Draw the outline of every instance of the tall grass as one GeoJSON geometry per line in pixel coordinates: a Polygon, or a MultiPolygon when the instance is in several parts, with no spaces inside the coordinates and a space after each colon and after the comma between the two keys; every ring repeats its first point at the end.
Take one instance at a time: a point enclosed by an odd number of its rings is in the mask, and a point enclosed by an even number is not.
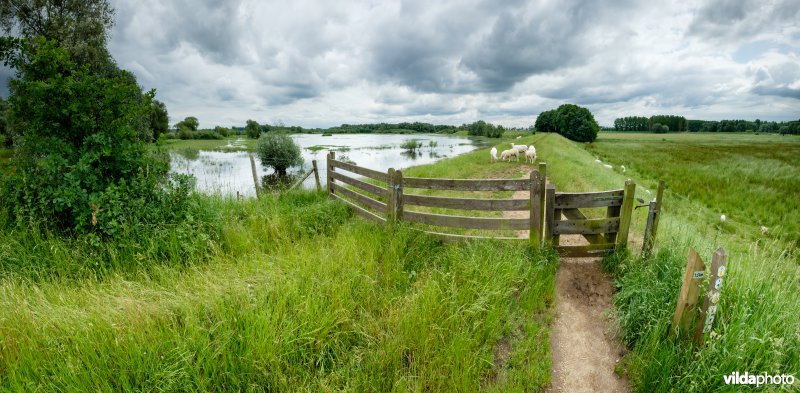
{"type": "MultiPolygon", "coordinates": [[[[204,259],[177,268],[169,263],[154,263],[134,274],[111,268],[92,278],[33,275],[35,282],[21,274],[0,277],[0,390],[153,391],[263,390],[270,391],[391,391],[395,390],[470,391],[481,389],[501,391],[538,391],[549,383],[548,325],[553,297],[554,256],[517,245],[488,242],[449,246],[402,226],[380,226],[352,218],[349,210],[320,193],[299,193],[242,202],[214,199],[210,203],[218,213],[220,236],[204,259]],[[508,343],[507,351],[497,351],[499,343],[508,343]]],[[[8,245],[4,255],[21,256],[40,248],[60,248],[28,263],[40,263],[53,269],[79,265],[86,254],[69,250],[82,247],[54,237],[30,243],[19,242],[8,245]]],[[[125,252],[122,258],[135,258],[135,254],[125,252]]]]}
{"type": "MultiPolygon", "coordinates": [[[[636,196],[643,196],[641,188],[652,188],[660,177],[668,180],[657,250],[651,259],[641,260],[629,255],[607,259],[604,266],[614,275],[617,291],[614,300],[623,340],[633,350],[623,359],[634,390],[646,392],[663,391],[699,392],[740,390],[742,385],[725,385],[722,376],[733,372],[798,374],[800,370],[800,270],[795,249],[779,238],[753,236],[737,227],[719,223],[719,211],[738,218],[769,211],[770,219],[785,215],[780,204],[771,209],[769,196],[749,193],[750,206],[738,206],[734,202],[708,197],[717,192],[739,192],[737,173],[750,172],[764,177],[751,181],[767,183],[770,191],[789,199],[791,188],[785,174],[770,177],[767,169],[774,157],[761,154],[770,149],[788,149],[778,141],[770,146],[753,146],[736,138],[729,141],[722,135],[707,141],[703,135],[673,139],[667,151],[627,145],[635,135],[618,138],[601,133],[601,139],[590,145],[574,144],[556,135],[548,136],[536,146],[541,158],[548,161],[549,175],[561,190],[582,191],[611,187],[630,175],[640,185],[636,196]],[[667,339],[689,247],[696,249],[708,264],[716,247],[723,247],[728,251],[729,261],[714,329],[704,346],[695,347],[684,340],[667,339]],[[734,172],[724,172],[730,163],[724,159],[698,163],[704,147],[692,146],[700,141],[729,147],[728,158],[762,152],[738,164],[744,167],[734,172]],[[689,198],[681,195],[680,191],[705,182],[717,188],[702,188],[689,198]],[[609,170],[594,162],[595,155],[614,164],[615,170],[609,170]],[[628,173],[620,173],[619,164],[628,166],[628,173]],[[691,151],[690,156],[684,156],[682,151],[691,151]]],[[[645,208],[634,214],[634,237],[642,235],[645,208]]],[[[663,143],[662,138],[642,137],[655,143],[663,143]]],[[[790,232],[793,224],[789,223],[781,230],[790,232]]]]}

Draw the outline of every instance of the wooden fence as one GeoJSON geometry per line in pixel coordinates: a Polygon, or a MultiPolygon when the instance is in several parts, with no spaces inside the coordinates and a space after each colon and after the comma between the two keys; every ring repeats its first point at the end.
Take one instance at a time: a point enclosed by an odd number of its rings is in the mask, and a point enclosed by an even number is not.
{"type": "Polygon", "coordinates": [[[528,237],[490,236],[474,236],[430,231],[426,232],[447,240],[486,238],[509,240],[528,240],[538,246],[548,241],[559,253],[568,256],[589,256],[607,254],[626,245],[633,206],[634,183],[629,180],[623,189],[599,192],[579,193],[557,193],[554,184],[546,184],[546,163],[540,163],[538,170],[532,171],[528,179],[443,179],[404,177],[402,171],[390,169],[385,173],[336,160],[332,151],[327,158],[328,191],[331,196],[350,205],[356,213],[366,218],[381,222],[408,221],[432,226],[496,231],[503,230],[527,231],[528,237]],[[492,199],[434,196],[417,194],[407,192],[417,189],[456,191],[529,191],[529,198],[492,199]],[[410,210],[408,206],[430,207],[474,211],[527,211],[529,216],[522,218],[500,217],[479,217],[464,215],[449,215],[410,210]],[[561,234],[580,234],[591,244],[582,246],[565,246],[559,244],[561,234]],[[589,218],[579,209],[607,207],[606,218],[589,218]],[[344,172],[362,176],[375,182],[366,182],[344,172]]]}

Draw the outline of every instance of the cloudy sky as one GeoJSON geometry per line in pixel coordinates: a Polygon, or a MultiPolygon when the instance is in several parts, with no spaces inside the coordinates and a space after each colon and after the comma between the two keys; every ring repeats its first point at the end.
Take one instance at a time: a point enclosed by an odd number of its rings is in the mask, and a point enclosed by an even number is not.
{"type": "Polygon", "coordinates": [[[250,117],[262,123],[325,127],[343,123],[421,121],[443,124],[462,124],[480,119],[509,126],[529,126],[537,114],[567,102],[589,107],[601,125],[611,125],[616,117],[631,115],[676,114],[695,119],[731,118],[788,120],[800,117],[800,1],[743,0],[739,1],[475,1],[395,1],[111,0],[117,14],[109,49],[121,67],[133,71],[144,88],[157,88],[157,97],[168,105],[172,124],[190,114],[199,118],[202,127],[241,125],[250,117]]]}

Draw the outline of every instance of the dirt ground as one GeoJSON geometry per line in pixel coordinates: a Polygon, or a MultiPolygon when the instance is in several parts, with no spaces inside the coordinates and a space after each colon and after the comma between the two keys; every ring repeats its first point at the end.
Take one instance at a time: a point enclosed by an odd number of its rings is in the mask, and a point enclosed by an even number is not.
{"type": "MultiPolygon", "coordinates": [[[[626,351],[613,334],[611,327],[616,325],[609,317],[613,292],[610,278],[603,274],[600,265],[600,258],[561,258],[559,270],[556,277],[556,317],[551,333],[552,371],[550,392],[629,392],[627,380],[618,376],[613,370],[626,351]]],[[[588,244],[581,235],[562,235],[559,242],[563,245],[577,245],[588,244]]],[[[527,218],[529,213],[525,211],[503,213],[506,217],[527,218]]],[[[516,191],[512,197],[521,199],[530,197],[528,191],[516,191]]],[[[517,231],[519,237],[528,237],[528,231],[517,231]]]]}

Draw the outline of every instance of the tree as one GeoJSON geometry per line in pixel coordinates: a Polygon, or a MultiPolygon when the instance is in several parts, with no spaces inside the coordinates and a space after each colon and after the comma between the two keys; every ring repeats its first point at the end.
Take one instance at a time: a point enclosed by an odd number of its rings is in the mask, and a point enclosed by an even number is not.
{"type": "Polygon", "coordinates": [[[199,126],[199,122],[197,118],[192,116],[189,116],[184,119],[176,124],[175,126],[178,131],[184,130],[193,131],[197,131],[199,126]]]}
{"type": "Polygon", "coordinates": [[[557,109],[556,122],[558,133],[571,140],[582,142],[591,142],[596,139],[599,127],[591,112],[586,108],[571,104],[563,104],[557,109]]]}
{"type": "Polygon", "coordinates": [[[253,120],[247,120],[245,128],[245,131],[248,137],[253,139],[257,139],[261,133],[262,131],[261,127],[257,121],[253,120]]]}
{"type": "Polygon", "coordinates": [[[257,153],[263,165],[273,168],[278,176],[286,176],[286,172],[287,168],[294,166],[302,165],[303,161],[300,148],[287,134],[274,132],[262,134],[258,140],[257,153]]]}
{"type": "Polygon", "coordinates": [[[79,65],[88,65],[95,70],[104,69],[116,69],[106,46],[110,30],[113,25],[114,11],[107,0],[0,0],[0,25],[6,33],[25,39],[30,46],[36,37],[42,37],[64,48],[74,62],[79,65]]]}
{"type": "Polygon", "coordinates": [[[169,127],[169,118],[166,106],[163,102],[154,99],[152,102],[152,106],[150,116],[150,128],[152,131],[152,136],[153,140],[158,140],[159,136],[167,132],[169,127]]]}
{"type": "Polygon", "coordinates": [[[140,88],[127,73],[120,71],[110,76],[93,72],[90,68],[77,65],[65,50],[52,41],[40,38],[33,42],[16,40],[14,45],[9,45],[9,38],[3,41],[2,58],[17,71],[17,77],[9,82],[10,91],[8,119],[14,133],[21,136],[12,161],[17,170],[9,174],[0,193],[0,200],[7,201],[11,214],[20,222],[30,221],[47,228],[65,229],[114,236],[135,223],[168,222],[159,202],[181,200],[175,196],[163,197],[173,186],[167,180],[168,162],[151,156],[139,134],[151,110],[153,90],[143,95],[140,88]]]}
{"type": "Polygon", "coordinates": [[[540,113],[535,122],[534,126],[537,132],[557,132],[556,115],[556,110],[543,111],[545,112],[540,113]]]}

